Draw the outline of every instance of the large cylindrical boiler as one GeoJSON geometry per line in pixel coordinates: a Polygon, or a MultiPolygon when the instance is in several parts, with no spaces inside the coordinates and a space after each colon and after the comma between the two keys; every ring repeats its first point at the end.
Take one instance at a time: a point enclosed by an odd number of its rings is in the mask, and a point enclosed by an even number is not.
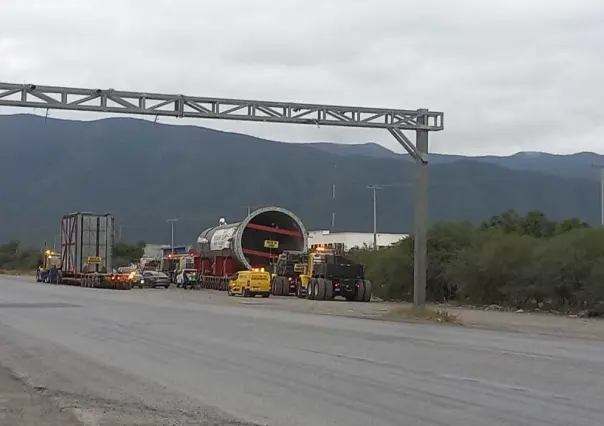
{"type": "Polygon", "coordinates": [[[308,244],[307,232],[301,220],[291,211],[278,207],[266,207],[254,211],[241,222],[213,227],[204,230],[197,239],[201,258],[230,257],[237,261],[245,270],[269,265],[270,259],[287,250],[294,251],[306,251],[308,244]],[[273,245],[275,241],[279,244],[277,248],[267,247],[273,245]]]}

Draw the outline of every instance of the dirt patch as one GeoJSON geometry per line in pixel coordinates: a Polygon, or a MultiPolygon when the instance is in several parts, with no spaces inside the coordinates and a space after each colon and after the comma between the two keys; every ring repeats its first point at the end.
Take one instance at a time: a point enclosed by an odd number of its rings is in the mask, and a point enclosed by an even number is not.
{"type": "Polygon", "coordinates": [[[35,389],[30,387],[13,375],[7,370],[0,367],[0,425],[29,426],[84,426],[69,408],[60,406],[50,398],[44,395],[44,389],[35,389]]]}

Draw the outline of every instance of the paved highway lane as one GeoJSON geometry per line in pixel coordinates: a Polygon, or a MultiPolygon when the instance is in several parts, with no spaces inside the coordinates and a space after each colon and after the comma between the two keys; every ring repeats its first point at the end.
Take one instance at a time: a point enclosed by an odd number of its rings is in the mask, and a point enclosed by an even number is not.
{"type": "Polygon", "coordinates": [[[604,344],[471,329],[455,326],[407,324],[266,310],[261,299],[247,300],[243,306],[226,306],[178,301],[165,296],[164,291],[132,292],[74,288],[38,284],[0,277],[0,362],[52,390],[70,395],[97,395],[109,401],[155,406],[178,406],[179,412],[194,410],[230,425],[233,418],[268,425],[341,425],[352,426],[405,425],[529,425],[592,426],[604,420],[604,344]]]}

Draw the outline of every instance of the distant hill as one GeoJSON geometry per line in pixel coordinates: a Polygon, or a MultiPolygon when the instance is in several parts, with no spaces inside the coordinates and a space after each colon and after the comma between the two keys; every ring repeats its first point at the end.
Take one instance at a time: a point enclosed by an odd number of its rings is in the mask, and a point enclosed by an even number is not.
{"type": "MultiPolygon", "coordinates": [[[[378,202],[378,228],[384,232],[408,232],[412,230],[414,168],[411,162],[401,162],[398,155],[379,157],[380,149],[369,143],[360,148],[348,145],[278,143],[249,136],[197,127],[157,124],[130,118],[112,118],[89,122],[49,119],[31,115],[0,116],[0,201],[0,242],[14,237],[28,244],[51,243],[54,235],[58,235],[60,216],[75,211],[112,212],[125,240],[143,239],[159,243],[169,241],[168,217],[181,217],[175,228],[177,243],[192,243],[203,228],[216,223],[220,216],[232,221],[242,219],[248,206],[278,205],[295,211],[309,228],[329,228],[332,210],[336,212],[336,230],[372,231],[371,193],[365,186],[374,183],[397,183],[407,185],[379,191],[378,202]],[[335,203],[330,199],[334,181],[338,187],[335,203]],[[355,154],[341,155],[349,150],[357,150],[355,154]],[[335,148],[342,151],[338,154],[326,150],[335,148]],[[316,156],[318,148],[324,155],[316,156]]],[[[430,220],[481,220],[508,209],[520,211],[541,210],[554,219],[576,216],[595,224],[599,219],[599,185],[593,180],[564,176],[566,166],[560,165],[551,170],[545,165],[565,158],[543,156],[543,164],[533,158],[531,168],[547,170],[550,174],[520,168],[530,163],[521,156],[502,157],[500,165],[486,157],[474,158],[434,156],[430,171],[430,220]]],[[[574,156],[569,156],[569,169],[577,169],[588,160],[580,157],[578,166],[574,156]]]]}
{"type": "Polygon", "coordinates": [[[376,143],[350,144],[343,144],[323,142],[316,142],[304,144],[313,148],[319,149],[325,152],[340,156],[363,156],[377,158],[387,158],[391,159],[400,157],[400,155],[376,143]]]}
{"type": "MultiPolygon", "coordinates": [[[[430,153],[430,160],[431,164],[442,164],[467,159],[493,164],[514,170],[523,170],[536,171],[568,177],[576,177],[596,180],[600,179],[599,171],[593,168],[593,164],[604,165],[604,156],[590,152],[584,152],[567,155],[561,155],[539,152],[520,152],[510,156],[475,156],[469,157],[458,155],[453,155],[430,153]]],[[[308,146],[314,147],[323,151],[342,156],[360,155],[377,158],[401,158],[411,161],[409,156],[396,153],[375,143],[355,144],[309,143],[308,146]]]]}

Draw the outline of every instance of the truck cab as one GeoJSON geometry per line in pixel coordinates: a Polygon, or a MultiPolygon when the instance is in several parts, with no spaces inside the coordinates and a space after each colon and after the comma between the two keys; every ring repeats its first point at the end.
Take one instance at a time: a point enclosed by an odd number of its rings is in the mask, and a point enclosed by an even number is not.
{"type": "Polygon", "coordinates": [[[341,252],[335,249],[318,246],[311,249],[308,253],[306,263],[297,266],[303,270],[299,277],[296,295],[301,298],[305,297],[311,300],[330,300],[337,296],[343,296],[347,301],[369,302],[372,296],[372,286],[370,281],[365,278],[364,266],[353,262],[345,257],[341,252]]]}
{"type": "MultiPolygon", "coordinates": [[[[49,249],[48,249],[43,252],[41,261],[37,271],[36,277],[36,281],[41,282],[48,282],[49,272],[53,266],[56,267],[57,271],[61,271],[61,260],[60,253],[57,253],[49,249]]],[[[56,280],[60,280],[58,276],[56,280]]]]}
{"type": "Polygon", "coordinates": [[[271,288],[271,274],[262,268],[255,268],[251,270],[237,272],[229,281],[228,294],[231,296],[236,295],[240,295],[244,297],[253,297],[260,294],[263,298],[269,297],[271,288]]]}

